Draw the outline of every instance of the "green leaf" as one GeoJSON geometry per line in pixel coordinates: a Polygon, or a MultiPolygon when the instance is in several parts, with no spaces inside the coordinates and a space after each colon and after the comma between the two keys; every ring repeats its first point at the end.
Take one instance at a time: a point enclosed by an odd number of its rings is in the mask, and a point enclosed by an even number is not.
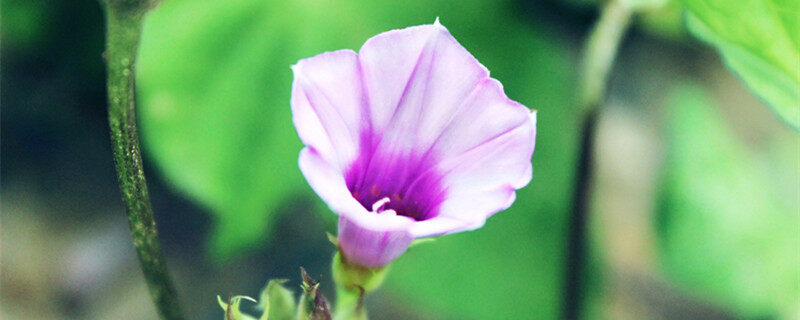
{"type": "Polygon", "coordinates": [[[279,32],[280,21],[266,15],[270,8],[262,1],[175,1],[163,2],[148,18],[143,35],[138,72],[140,118],[145,149],[173,185],[210,209],[217,219],[212,252],[218,257],[229,256],[265,237],[281,203],[290,194],[302,189],[302,179],[296,166],[297,152],[301,147],[292,126],[288,102],[288,94],[291,80],[288,67],[293,59],[271,35],[279,32]]]}
{"type": "Polygon", "coordinates": [[[6,50],[12,52],[31,48],[48,36],[49,19],[45,18],[57,9],[47,6],[43,3],[39,2],[23,1],[3,1],[4,18],[0,23],[5,44],[6,50]]]}
{"type": "Polygon", "coordinates": [[[682,0],[690,14],[687,18],[688,27],[696,36],[714,46],[724,58],[729,67],[788,124],[796,130],[800,130],[800,1],[792,0],[682,0]]]}
{"type": "Polygon", "coordinates": [[[638,12],[646,11],[651,10],[656,10],[663,7],[670,0],[616,0],[638,12]]]}
{"type": "Polygon", "coordinates": [[[774,318],[779,315],[787,318],[800,307],[800,255],[800,243],[797,238],[800,219],[797,195],[800,191],[796,157],[800,149],[800,139],[795,135],[781,142],[794,151],[786,158],[751,154],[714,109],[702,91],[694,88],[682,88],[674,92],[671,104],[669,122],[669,154],[665,168],[667,173],[661,229],[662,261],[668,276],[682,286],[692,290],[694,294],[728,307],[749,318],[774,318]]]}
{"type": "Polygon", "coordinates": [[[683,20],[683,6],[680,0],[669,0],[660,7],[637,11],[638,18],[635,22],[646,34],[674,41],[682,41],[688,39],[688,32],[683,20]]]}

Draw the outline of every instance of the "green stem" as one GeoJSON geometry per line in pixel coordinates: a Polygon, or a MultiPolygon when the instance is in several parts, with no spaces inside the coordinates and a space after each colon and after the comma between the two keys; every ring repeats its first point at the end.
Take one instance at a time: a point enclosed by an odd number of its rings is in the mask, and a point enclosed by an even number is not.
{"type": "Polygon", "coordinates": [[[332,266],[332,272],[334,281],[336,285],[336,302],[334,310],[334,320],[367,320],[368,316],[363,301],[365,295],[379,288],[383,282],[388,272],[389,266],[374,268],[358,265],[350,261],[338,250],[333,259],[332,266]]]}
{"type": "Polygon", "coordinates": [[[362,302],[363,298],[360,292],[346,289],[342,286],[338,285],[336,287],[336,299],[333,320],[368,320],[367,314],[362,302]]]}
{"type": "Polygon", "coordinates": [[[603,101],[609,73],[612,66],[622,39],[629,27],[633,9],[623,1],[611,0],[604,5],[600,16],[587,40],[583,57],[579,82],[579,102],[582,108],[588,112],[592,109],[598,108],[603,101]]]}
{"type": "Polygon", "coordinates": [[[629,27],[633,9],[625,3],[617,0],[610,0],[604,6],[598,21],[587,39],[579,82],[579,105],[584,114],[581,131],[581,147],[578,160],[575,186],[572,202],[573,206],[569,222],[565,278],[564,287],[563,319],[573,320],[581,318],[584,271],[588,255],[587,244],[588,240],[587,228],[591,196],[594,140],[600,108],[604,101],[608,77],[622,39],[629,27]]]}
{"type": "Polygon", "coordinates": [[[184,319],[177,300],[177,296],[168,273],[160,246],[143,170],[139,143],[135,109],[135,67],[141,29],[144,15],[152,3],[145,1],[123,0],[105,0],[104,4],[107,28],[106,36],[107,82],[110,130],[113,155],[126,214],[134,244],[151,295],[162,319],[184,319]]]}

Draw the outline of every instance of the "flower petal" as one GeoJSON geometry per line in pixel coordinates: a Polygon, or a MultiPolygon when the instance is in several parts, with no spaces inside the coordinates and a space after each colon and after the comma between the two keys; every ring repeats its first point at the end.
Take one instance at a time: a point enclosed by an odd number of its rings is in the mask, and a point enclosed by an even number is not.
{"type": "Polygon", "coordinates": [[[359,137],[363,123],[362,112],[367,109],[366,102],[364,98],[357,54],[351,50],[340,50],[321,54],[311,58],[301,60],[292,67],[294,78],[291,102],[294,122],[301,140],[308,146],[312,146],[326,159],[342,168],[354,160],[359,153],[359,137]]]}
{"type": "Polygon", "coordinates": [[[385,149],[413,149],[424,151],[432,143],[476,86],[489,75],[488,70],[463,48],[438,21],[434,24],[414,27],[382,33],[366,41],[359,52],[365,86],[370,105],[370,123],[372,131],[381,133],[381,147],[385,149]]]}
{"type": "Polygon", "coordinates": [[[442,193],[436,180],[419,181],[416,193],[406,192],[406,187],[420,174],[429,169],[436,159],[426,155],[432,146],[455,117],[465,109],[466,102],[479,85],[489,79],[489,71],[454,39],[438,21],[433,24],[386,32],[369,39],[360,50],[359,57],[363,74],[364,87],[369,101],[368,130],[361,135],[362,152],[348,173],[348,185],[362,197],[362,204],[375,200],[364,194],[372,188],[379,187],[384,194],[377,197],[399,194],[420,204],[406,206],[419,212],[405,212],[421,221],[435,215],[442,193]]]}
{"type": "Polygon", "coordinates": [[[499,82],[493,79],[484,82],[467,104],[466,110],[455,118],[432,147],[431,152],[441,160],[426,172],[418,177],[418,181],[440,178],[446,193],[436,218],[416,224],[412,233],[418,237],[436,235],[480,227],[489,216],[510,206],[514,199],[516,190],[528,184],[532,175],[531,158],[534,150],[536,117],[535,113],[506,97],[499,82]],[[449,220],[462,221],[460,225],[449,220]],[[446,218],[445,223],[436,220],[446,218]]]}
{"type": "Polygon", "coordinates": [[[346,187],[341,171],[332,164],[325,160],[321,154],[315,149],[311,147],[307,147],[300,151],[299,162],[299,167],[301,171],[311,187],[330,208],[336,213],[357,211],[355,214],[368,213],[352,196],[346,187]]]}
{"type": "MultiPolygon", "coordinates": [[[[340,216],[338,226],[338,239],[339,245],[346,257],[357,264],[369,267],[379,267],[387,264],[405,252],[410,245],[414,238],[405,230],[390,231],[376,230],[364,227],[358,222],[352,220],[345,216],[340,216]]],[[[371,214],[375,216],[381,216],[376,214],[371,214]]]]}

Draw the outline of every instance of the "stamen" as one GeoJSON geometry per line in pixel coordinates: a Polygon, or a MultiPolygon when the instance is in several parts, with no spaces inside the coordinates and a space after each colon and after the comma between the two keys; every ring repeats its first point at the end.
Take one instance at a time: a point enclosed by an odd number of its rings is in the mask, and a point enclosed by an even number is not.
{"type": "Polygon", "coordinates": [[[379,213],[383,208],[386,204],[390,202],[390,199],[387,197],[385,197],[375,202],[372,206],[372,212],[379,213]]]}

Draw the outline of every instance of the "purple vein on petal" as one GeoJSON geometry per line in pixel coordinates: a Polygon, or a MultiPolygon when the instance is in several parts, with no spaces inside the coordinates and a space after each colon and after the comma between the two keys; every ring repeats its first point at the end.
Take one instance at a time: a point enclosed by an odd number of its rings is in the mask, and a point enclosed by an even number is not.
{"type": "MultiPolygon", "coordinates": [[[[370,145],[368,148],[362,148],[361,152],[367,152],[370,157],[368,160],[363,173],[356,184],[356,188],[359,189],[363,188],[364,180],[372,167],[374,154],[379,151],[387,132],[392,125],[404,100],[405,100],[409,89],[419,68],[420,63],[425,55],[426,51],[434,38],[434,41],[438,36],[439,30],[435,30],[422,48],[415,62],[413,69],[405,83],[403,91],[386,125],[381,134],[378,134],[377,141],[372,141],[376,133],[371,131],[365,133],[369,135],[370,145]]],[[[359,59],[359,66],[364,63],[359,59]]],[[[360,141],[364,141],[366,139],[361,138],[360,141]]],[[[366,84],[366,79],[362,79],[366,84]]],[[[373,127],[372,123],[369,127],[373,127]]]]}
{"type": "MultiPolygon", "coordinates": [[[[323,122],[321,117],[315,107],[311,106],[310,108],[313,112],[315,117],[317,118],[321,125],[321,126],[326,133],[325,137],[332,146],[334,146],[330,129],[323,122]]],[[[304,97],[309,101],[309,106],[311,100],[306,92],[306,90],[300,89],[300,93],[304,97]]],[[[310,148],[316,152],[317,152],[316,148],[311,145],[307,145],[306,147],[310,148]]],[[[338,159],[338,154],[337,157],[338,159]]]]}
{"type": "MultiPolygon", "coordinates": [[[[484,78],[480,79],[476,85],[464,99],[459,104],[459,105],[450,116],[445,125],[439,132],[434,140],[430,144],[422,156],[419,164],[420,166],[428,160],[440,139],[451,127],[453,122],[463,111],[468,103],[473,101],[482,88],[484,83],[490,79],[488,75],[484,78]]],[[[407,189],[416,183],[419,178],[418,178],[409,185],[407,189]]],[[[426,173],[436,166],[435,165],[424,172],[426,173]]],[[[407,195],[407,192],[403,193],[407,195]]]]}
{"type": "MultiPolygon", "coordinates": [[[[360,57],[357,57],[356,64],[358,76],[362,91],[361,100],[361,124],[366,126],[366,128],[360,128],[361,132],[366,132],[366,134],[361,134],[370,138],[369,144],[371,145],[374,127],[372,121],[371,105],[370,100],[368,86],[360,57]]],[[[359,141],[361,152],[364,152],[363,148],[365,148],[363,141],[359,141]]]]}
{"type": "MultiPolygon", "coordinates": [[[[493,142],[497,141],[504,136],[508,135],[517,130],[524,127],[529,121],[524,121],[490,138],[458,154],[439,161],[430,166],[427,170],[420,174],[409,186],[406,194],[410,193],[419,181],[435,171],[440,169],[439,166],[444,163],[460,164],[474,151],[493,142]]],[[[489,155],[491,155],[503,149],[501,148],[506,144],[510,142],[504,141],[497,146],[493,146],[497,149],[489,153],[478,158],[478,160],[484,159],[489,155]]],[[[454,169],[455,165],[448,170],[441,172],[436,172],[442,177],[443,177],[454,169]]]]}
{"type": "MultiPolygon", "coordinates": [[[[347,130],[350,137],[351,141],[355,140],[353,136],[353,133],[347,121],[341,113],[340,108],[336,106],[333,99],[330,98],[324,91],[320,89],[314,81],[306,80],[305,79],[304,84],[312,88],[314,92],[318,93],[327,103],[335,112],[341,122],[347,130]]],[[[316,97],[316,95],[309,95],[306,89],[304,92],[307,99],[311,102],[312,96],[316,97]]],[[[320,117],[319,112],[314,105],[319,105],[317,104],[311,103],[313,109],[314,109],[316,114],[318,118],[320,117]]]]}

